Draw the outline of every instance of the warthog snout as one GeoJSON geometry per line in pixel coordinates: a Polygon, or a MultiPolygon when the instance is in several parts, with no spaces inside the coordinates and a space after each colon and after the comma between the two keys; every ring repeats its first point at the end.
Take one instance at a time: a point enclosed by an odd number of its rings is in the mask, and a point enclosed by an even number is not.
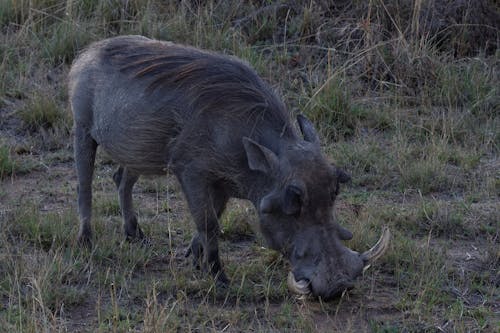
{"type": "Polygon", "coordinates": [[[389,246],[390,236],[389,229],[385,228],[378,242],[370,249],[364,253],[360,253],[351,250],[345,247],[340,251],[341,255],[335,258],[327,257],[320,260],[314,267],[306,264],[298,265],[288,274],[287,283],[290,290],[299,295],[311,295],[315,297],[320,297],[324,300],[328,300],[341,294],[346,290],[353,288],[357,277],[363,273],[376,260],[382,256],[389,246]]]}

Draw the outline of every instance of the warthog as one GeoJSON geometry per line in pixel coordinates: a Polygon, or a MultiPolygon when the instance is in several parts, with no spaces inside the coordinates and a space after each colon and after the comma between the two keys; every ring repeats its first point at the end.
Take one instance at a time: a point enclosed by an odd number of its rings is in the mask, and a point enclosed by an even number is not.
{"type": "Polygon", "coordinates": [[[132,189],[140,175],[161,175],[168,171],[176,176],[181,185],[197,228],[188,250],[197,264],[210,271],[220,284],[228,283],[219,259],[218,240],[218,220],[230,197],[249,199],[258,211],[261,232],[270,247],[283,253],[293,266],[288,279],[289,289],[300,294],[310,294],[328,299],[351,287],[366,265],[383,253],[387,246],[389,235],[387,231],[376,246],[363,254],[353,251],[343,245],[342,240],[351,239],[352,234],[334,221],[332,210],[341,183],[347,182],[351,177],[327,160],[321,151],[319,137],[310,121],[300,114],[296,119],[302,135],[298,133],[283,103],[268,85],[246,64],[236,58],[139,36],[122,36],[94,43],[76,58],[69,74],[69,93],[75,128],[75,159],[78,178],[79,242],[89,243],[91,239],[91,188],[96,150],[99,144],[120,166],[113,177],[117,187],[126,238],[143,239],[132,204],[132,189]]]}

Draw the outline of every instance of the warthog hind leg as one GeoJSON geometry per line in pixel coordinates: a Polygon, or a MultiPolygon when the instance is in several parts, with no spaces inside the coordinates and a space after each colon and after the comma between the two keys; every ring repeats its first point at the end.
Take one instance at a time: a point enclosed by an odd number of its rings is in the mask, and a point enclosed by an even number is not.
{"type": "Polygon", "coordinates": [[[77,123],[75,126],[75,137],[74,141],[75,153],[75,159],[78,181],[77,193],[78,191],[78,210],[80,221],[80,226],[78,236],[78,242],[85,245],[90,245],[92,236],[91,218],[92,204],[92,183],[95,157],[96,153],[97,145],[95,141],[90,135],[87,128],[77,123]]]}

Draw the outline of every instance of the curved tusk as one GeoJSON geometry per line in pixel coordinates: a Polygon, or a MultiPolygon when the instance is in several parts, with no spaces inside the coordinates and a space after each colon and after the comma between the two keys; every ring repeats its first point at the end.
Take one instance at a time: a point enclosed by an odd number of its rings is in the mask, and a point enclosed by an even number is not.
{"type": "Polygon", "coordinates": [[[290,290],[295,293],[301,295],[307,295],[310,293],[309,282],[305,280],[302,280],[296,281],[293,273],[289,272],[287,280],[287,283],[290,290]]]}
{"type": "Polygon", "coordinates": [[[388,248],[391,236],[389,229],[386,227],[384,227],[380,238],[376,244],[372,248],[365,252],[361,254],[361,259],[365,262],[365,266],[369,265],[382,256],[388,248]]]}

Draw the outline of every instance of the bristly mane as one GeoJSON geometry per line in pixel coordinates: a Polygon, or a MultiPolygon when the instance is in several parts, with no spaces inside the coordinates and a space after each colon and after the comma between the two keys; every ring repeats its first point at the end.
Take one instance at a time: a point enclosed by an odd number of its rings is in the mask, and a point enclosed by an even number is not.
{"type": "Polygon", "coordinates": [[[171,90],[179,90],[186,94],[191,106],[196,110],[226,109],[227,112],[234,111],[242,112],[241,116],[257,111],[260,116],[274,121],[277,126],[285,126],[289,124],[289,117],[282,102],[275,94],[270,86],[261,80],[257,74],[247,65],[236,58],[200,50],[190,47],[177,45],[172,43],[148,40],[140,44],[129,44],[125,42],[108,45],[104,50],[105,58],[115,67],[135,80],[144,80],[146,92],[151,93],[162,89],[171,90]]]}

